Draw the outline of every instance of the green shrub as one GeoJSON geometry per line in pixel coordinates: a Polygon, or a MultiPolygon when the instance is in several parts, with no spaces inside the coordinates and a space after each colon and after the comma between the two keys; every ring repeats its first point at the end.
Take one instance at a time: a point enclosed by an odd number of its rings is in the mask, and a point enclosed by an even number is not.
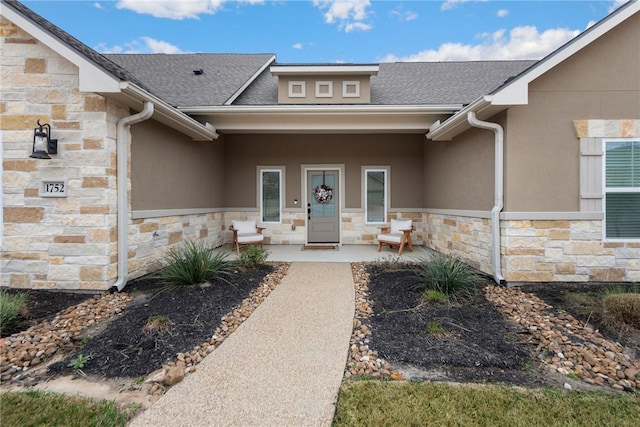
{"type": "Polygon", "coordinates": [[[612,293],[604,296],[603,301],[604,308],[603,313],[603,320],[606,325],[616,327],[620,327],[625,325],[632,326],[636,328],[640,328],[640,293],[612,293]]]}
{"type": "Polygon", "coordinates": [[[431,302],[441,303],[445,303],[449,301],[449,297],[445,294],[437,290],[431,289],[427,289],[423,292],[422,296],[423,300],[431,302]]]}
{"type": "Polygon", "coordinates": [[[421,281],[426,285],[427,289],[435,290],[450,297],[466,295],[470,293],[477,283],[481,281],[481,276],[474,271],[466,264],[457,257],[435,252],[428,258],[421,259],[418,263],[410,268],[411,272],[421,281]]]}
{"type": "Polygon", "coordinates": [[[27,299],[27,295],[23,293],[12,294],[4,291],[0,291],[0,328],[8,327],[16,321],[21,312],[21,310],[27,299]]]}
{"type": "Polygon", "coordinates": [[[167,253],[163,262],[163,267],[158,274],[161,279],[171,284],[178,285],[196,285],[215,278],[226,280],[225,276],[230,275],[233,267],[233,263],[227,259],[229,253],[216,251],[210,248],[202,241],[186,240],[182,246],[170,249],[167,253]]]}
{"type": "Polygon", "coordinates": [[[254,268],[263,263],[267,259],[269,252],[261,247],[254,245],[250,245],[242,252],[241,252],[239,260],[240,264],[248,268],[254,268]]]}

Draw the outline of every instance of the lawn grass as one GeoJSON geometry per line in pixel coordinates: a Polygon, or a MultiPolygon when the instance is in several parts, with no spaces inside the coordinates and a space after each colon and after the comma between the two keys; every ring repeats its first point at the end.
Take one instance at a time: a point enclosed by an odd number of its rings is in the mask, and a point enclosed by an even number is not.
{"type": "Polygon", "coordinates": [[[561,390],[541,389],[531,390],[495,385],[450,385],[442,383],[418,382],[399,383],[394,382],[362,381],[344,384],[339,395],[333,426],[528,426],[640,426],[640,395],[615,395],[602,392],[568,392],[561,390]]]}
{"type": "Polygon", "coordinates": [[[3,427],[56,426],[80,427],[105,426],[125,426],[135,413],[137,406],[133,405],[127,408],[121,408],[115,402],[107,401],[98,401],[76,397],[72,397],[54,393],[35,391],[26,391],[24,392],[5,392],[0,394],[0,419],[3,427]]]}

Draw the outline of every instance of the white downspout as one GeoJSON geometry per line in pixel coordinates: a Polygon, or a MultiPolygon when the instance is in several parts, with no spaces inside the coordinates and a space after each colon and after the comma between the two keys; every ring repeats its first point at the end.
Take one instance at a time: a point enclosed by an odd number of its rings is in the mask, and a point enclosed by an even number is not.
{"type": "Polygon", "coordinates": [[[505,280],[501,273],[501,264],[500,219],[500,213],[504,206],[504,167],[503,163],[504,151],[504,132],[502,126],[498,124],[477,119],[475,112],[471,111],[467,115],[468,122],[475,127],[494,131],[495,137],[495,169],[494,176],[495,180],[494,185],[495,189],[494,194],[494,205],[491,211],[492,252],[493,276],[496,283],[503,284],[505,280]]]}
{"type": "Polygon", "coordinates": [[[113,285],[117,291],[121,291],[127,283],[128,271],[128,164],[128,153],[129,131],[130,125],[144,121],[150,118],[154,110],[154,103],[146,101],[144,104],[143,110],[139,113],[123,118],[117,122],[117,223],[117,258],[118,266],[117,270],[118,274],[117,280],[113,285]]]}

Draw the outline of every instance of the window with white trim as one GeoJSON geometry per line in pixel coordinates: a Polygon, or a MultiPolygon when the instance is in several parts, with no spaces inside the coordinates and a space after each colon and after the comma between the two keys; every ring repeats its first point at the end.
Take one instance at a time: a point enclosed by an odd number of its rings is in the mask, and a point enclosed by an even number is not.
{"type": "Polygon", "coordinates": [[[259,187],[260,217],[260,221],[264,223],[280,223],[282,219],[283,181],[283,168],[277,168],[269,169],[265,168],[260,170],[259,177],[259,187]]]}
{"type": "Polygon", "coordinates": [[[302,98],[306,97],[306,81],[288,81],[288,96],[291,98],[302,98]]]}
{"type": "Polygon", "coordinates": [[[366,223],[386,223],[388,203],[388,168],[364,168],[364,202],[366,223]]]}
{"type": "Polygon", "coordinates": [[[315,96],[318,98],[322,98],[333,97],[333,81],[316,81],[315,88],[315,96]]]}
{"type": "Polygon", "coordinates": [[[345,98],[355,98],[360,97],[360,81],[343,81],[342,90],[342,96],[345,98]]]}
{"type": "Polygon", "coordinates": [[[616,139],[614,140],[605,140],[605,169],[604,178],[605,196],[604,200],[605,206],[605,239],[640,239],[640,139],[616,139]]]}

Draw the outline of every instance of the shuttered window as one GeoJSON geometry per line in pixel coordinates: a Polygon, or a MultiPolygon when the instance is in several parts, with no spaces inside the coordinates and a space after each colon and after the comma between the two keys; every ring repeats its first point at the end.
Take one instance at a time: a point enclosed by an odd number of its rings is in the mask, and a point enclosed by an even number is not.
{"type": "Polygon", "coordinates": [[[605,165],[605,235],[607,239],[640,239],[640,140],[615,140],[606,142],[605,165]]]}

